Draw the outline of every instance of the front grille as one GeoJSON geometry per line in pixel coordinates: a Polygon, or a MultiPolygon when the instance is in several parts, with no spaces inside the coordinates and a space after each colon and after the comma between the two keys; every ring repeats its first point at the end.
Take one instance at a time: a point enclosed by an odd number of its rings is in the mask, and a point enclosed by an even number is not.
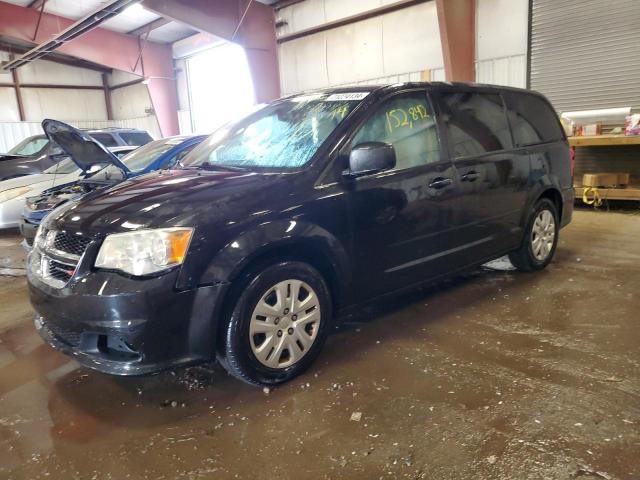
{"type": "Polygon", "coordinates": [[[70,280],[75,270],[75,266],[65,264],[48,258],[48,273],[49,277],[53,278],[66,283],[70,280]]]}
{"type": "Polygon", "coordinates": [[[64,288],[72,278],[85,251],[91,242],[89,238],[60,231],[50,230],[42,230],[28,263],[30,272],[41,279],[45,283],[55,288],[64,288]]]}
{"type": "Polygon", "coordinates": [[[62,252],[70,253],[77,256],[81,256],[84,252],[90,242],[88,238],[63,232],[57,232],[53,242],[53,248],[62,252]]]}

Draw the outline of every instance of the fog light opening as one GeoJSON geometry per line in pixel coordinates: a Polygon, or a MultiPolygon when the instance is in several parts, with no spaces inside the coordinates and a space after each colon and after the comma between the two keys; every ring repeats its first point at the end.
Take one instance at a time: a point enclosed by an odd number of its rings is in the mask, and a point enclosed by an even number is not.
{"type": "Polygon", "coordinates": [[[128,361],[140,359],[140,355],[133,347],[120,337],[109,335],[98,335],[97,350],[110,359],[120,361],[128,361]]]}

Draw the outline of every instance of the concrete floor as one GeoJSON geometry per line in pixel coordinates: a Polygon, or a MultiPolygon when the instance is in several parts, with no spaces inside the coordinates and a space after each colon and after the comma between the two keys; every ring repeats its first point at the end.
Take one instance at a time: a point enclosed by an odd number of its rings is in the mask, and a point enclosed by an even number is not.
{"type": "MultiPolygon", "coordinates": [[[[42,344],[32,327],[24,277],[0,277],[0,478],[25,479],[227,478],[356,479],[392,478],[465,479],[640,479],[640,300],[640,215],[578,211],[573,224],[563,231],[556,259],[546,271],[528,275],[487,269],[404,298],[392,305],[365,312],[331,336],[317,364],[304,376],[267,393],[234,381],[217,367],[199,367],[143,378],[113,378],[84,369],[42,344]]],[[[1,236],[0,257],[16,238],[1,236]]]]}

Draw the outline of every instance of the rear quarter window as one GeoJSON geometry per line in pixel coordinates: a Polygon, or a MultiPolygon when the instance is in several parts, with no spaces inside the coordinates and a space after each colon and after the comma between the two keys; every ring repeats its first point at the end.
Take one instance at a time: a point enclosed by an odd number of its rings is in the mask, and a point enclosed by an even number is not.
{"type": "Polygon", "coordinates": [[[153,140],[149,134],[145,132],[120,132],[119,135],[126,145],[135,146],[142,146],[152,141],[153,140]]]}
{"type": "Polygon", "coordinates": [[[455,158],[479,155],[512,148],[511,136],[502,99],[499,94],[463,91],[445,92],[440,93],[442,113],[441,117],[446,130],[449,141],[450,150],[455,158]]]}
{"type": "Polygon", "coordinates": [[[565,139],[557,116],[555,112],[545,100],[535,95],[523,93],[519,94],[509,93],[506,94],[508,118],[511,125],[516,146],[520,147],[525,146],[556,141],[565,139]]]}

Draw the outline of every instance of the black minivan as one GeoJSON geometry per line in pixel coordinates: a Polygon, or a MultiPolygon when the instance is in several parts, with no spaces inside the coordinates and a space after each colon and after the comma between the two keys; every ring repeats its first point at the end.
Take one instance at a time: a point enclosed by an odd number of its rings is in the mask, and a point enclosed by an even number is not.
{"type": "MultiPolygon", "coordinates": [[[[554,256],[560,228],[570,223],[574,199],[568,142],[551,104],[540,94],[519,89],[444,83],[410,83],[379,87],[359,87],[323,90],[286,97],[265,106],[236,123],[219,129],[186,157],[177,169],[151,173],[60,207],[43,220],[27,264],[31,300],[38,313],[35,324],[44,340],[91,368],[117,375],[145,374],[176,366],[218,359],[232,375],[254,384],[279,384],[301,373],[318,355],[335,318],[354,307],[474,267],[507,253],[518,270],[542,270],[554,256]]],[[[97,146],[88,144],[85,155],[97,146]]]]}

